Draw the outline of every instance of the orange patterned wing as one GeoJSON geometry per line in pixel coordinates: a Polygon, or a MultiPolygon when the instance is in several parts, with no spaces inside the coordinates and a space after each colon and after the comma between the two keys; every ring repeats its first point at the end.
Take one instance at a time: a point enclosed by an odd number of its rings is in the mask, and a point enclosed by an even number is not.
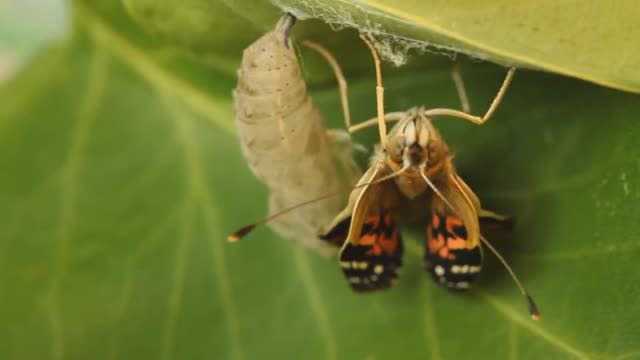
{"type": "Polygon", "coordinates": [[[425,260],[426,268],[437,283],[452,289],[463,290],[468,289],[475,280],[482,269],[482,254],[479,244],[469,248],[467,230],[460,218],[449,212],[444,212],[433,209],[430,221],[427,227],[425,260]]]}
{"type": "Polygon", "coordinates": [[[402,264],[402,256],[403,250],[400,232],[391,214],[387,211],[381,209],[369,214],[364,223],[359,241],[357,245],[350,242],[345,243],[340,255],[340,264],[344,274],[353,290],[359,292],[364,292],[380,290],[391,287],[397,277],[397,271],[402,264]]]}

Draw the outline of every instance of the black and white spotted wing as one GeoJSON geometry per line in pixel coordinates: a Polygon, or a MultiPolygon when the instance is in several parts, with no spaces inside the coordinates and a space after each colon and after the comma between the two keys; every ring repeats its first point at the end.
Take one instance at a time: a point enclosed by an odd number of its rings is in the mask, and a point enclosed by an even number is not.
{"type": "MultiPolygon", "coordinates": [[[[359,292],[366,292],[380,290],[391,287],[397,277],[397,271],[402,264],[402,255],[403,251],[401,237],[397,227],[390,213],[381,210],[368,216],[364,222],[360,238],[357,244],[348,243],[344,244],[340,254],[340,265],[347,280],[353,290],[359,292]]],[[[336,231],[330,231],[324,238],[335,243],[336,231]]],[[[346,219],[344,224],[348,224],[350,219],[346,219]]]]}
{"type": "Polygon", "coordinates": [[[434,211],[430,222],[427,228],[427,236],[425,259],[426,268],[437,283],[452,289],[461,290],[467,290],[478,276],[482,268],[482,253],[479,244],[469,248],[467,240],[468,236],[467,231],[461,219],[454,215],[434,211]]]}

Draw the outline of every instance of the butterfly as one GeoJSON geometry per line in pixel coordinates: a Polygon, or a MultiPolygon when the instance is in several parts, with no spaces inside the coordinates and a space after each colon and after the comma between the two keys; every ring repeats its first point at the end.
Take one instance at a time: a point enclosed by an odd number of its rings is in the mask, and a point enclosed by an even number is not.
{"type": "Polygon", "coordinates": [[[342,269],[350,285],[355,291],[373,291],[389,288],[398,275],[398,270],[402,264],[403,246],[397,220],[403,209],[418,209],[417,213],[423,214],[425,241],[425,267],[438,283],[453,289],[468,289],[482,269],[482,254],[480,242],[480,219],[486,219],[502,222],[508,218],[482,208],[477,196],[457,173],[453,163],[453,156],[430,118],[424,115],[425,109],[419,107],[407,110],[388,135],[385,147],[379,146],[372,160],[371,167],[361,178],[356,189],[351,193],[348,204],[320,238],[342,247],[339,258],[342,269]]]}
{"type": "Polygon", "coordinates": [[[481,224],[497,223],[510,224],[510,219],[483,208],[478,197],[458,174],[453,162],[454,156],[433,123],[433,116],[454,116],[480,125],[489,119],[501,101],[512,79],[515,69],[511,68],[487,112],[481,118],[470,114],[463,83],[458,73],[453,73],[464,111],[451,109],[415,107],[403,112],[385,113],[380,61],[371,36],[361,35],[371,51],[376,69],[377,118],[349,128],[350,133],[376,124],[380,133],[380,143],[371,159],[371,164],[350,195],[347,206],[337,216],[321,239],[340,246],[339,262],[343,272],[352,289],[358,292],[367,292],[386,289],[393,285],[398,276],[398,271],[402,264],[403,246],[398,224],[404,210],[418,216],[425,235],[424,256],[425,268],[437,283],[450,289],[468,290],[481,272],[483,261],[483,244],[493,252],[508,270],[527,301],[532,319],[539,319],[539,309],[504,259],[481,234],[481,224]],[[386,133],[386,122],[396,122],[390,133],[386,133]]]}

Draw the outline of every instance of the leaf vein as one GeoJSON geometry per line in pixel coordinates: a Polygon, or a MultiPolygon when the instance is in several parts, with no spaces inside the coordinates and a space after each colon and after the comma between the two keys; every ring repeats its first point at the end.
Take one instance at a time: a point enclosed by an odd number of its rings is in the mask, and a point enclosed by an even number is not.
{"type": "Polygon", "coordinates": [[[589,355],[570,344],[565,340],[549,332],[538,325],[533,323],[531,320],[520,315],[510,306],[501,302],[489,295],[481,291],[475,291],[479,296],[500,313],[513,322],[523,328],[569,354],[570,354],[579,359],[590,359],[589,355]]]}
{"type": "MultiPolygon", "coordinates": [[[[180,210],[181,213],[184,209],[184,205],[181,207],[176,207],[164,221],[159,221],[159,226],[154,228],[152,233],[144,240],[139,243],[135,252],[129,256],[125,269],[123,285],[121,295],[113,325],[113,328],[118,329],[122,328],[122,321],[126,317],[133,294],[136,273],[134,267],[139,258],[143,256],[147,247],[163,234],[170,228],[174,226],[174,218],[180,210]]],[[[119,353],[119,347],[122,336],[122,331],[114,331],[111,341],[111,345],[109,359],[115,360],[120,358],[119,353]]]]}
{"type": "Polygon", "coordinates": [[[218,101],[205,92],[182,79],[168,72],[141,49],[137,47],[127,39],[116,32],[96,14],[76,1],[76,10],[82,13],[82,16],[76,17],[83,21],[94,40],[99,44],[110,51],[141,76],[153,87],[157,89],[162,93],[171,95],[182,99],[190,108],[230,134],[235,132],[231,123],[223,120],[231,118],[228,104],[223,101],[218,101]]]}
{"type": "Polygon", "coordinates": [[[212,271],[221,301],[225,310],[226,322],[231,342],[231,348],[235,359],[245,359],[240,340],[240,327],[232,291],[225,259],[224,248],[220,242],[223,238],[216,229],[220,228],[218,224],[219,215],[213,207],[212,197],[207,187],[204,178],[202,161],[200,157],[199,151],[191,140],[193,138],[192,119],[172,104],[168,94],[164,94],[166,106],[174,113],[174,124],[177,130],[177,139],[184,150],[185,163],[187,164],[186,173],[193,193],[191,194],[197,201],[202,208],[206,221],[207,229],[211,236],[210,243],[214,266],[212,271]]]}
{"type": "MultiPolygon", "coordinates": [[[[580,359],[589,359],[589,356],[560,338],[535,324],[533,321],[527,318],[526,319],[521,316],[510,306],[501,302],[490,296],[476,289],[476,293],[491,306],[500,313],[516,324],[528,330],[533,334],[545,340],[560,349],[580,359]]],[[[407,248],[412,253],[418,257],[420,253],[420,249],[418,245],[412,242],[407,248]]]]}
{"type": "Polygon", "coordinates": [[[628,242],[626,243],[621,243],[613,244],[603,247],[595,247],[585,250],[563,251],[555,253],[550,253],[535,255],[537,254],[526,254],[522,256],[525,258],[536,259],[548,261],[557,261],[578,260],[582,261],[586,258],[595,257],[601,258],[605,255],[623,254],[628,255],[633,254],[640,251],[640,245],[637,243],[628,242]]]}
{"type": "Polygon", "coordinates": [[[62,359],[65,353],[64,344],[64,325],[61,313],[59,298],[60,283],[66,272],[72,236],[71,232],[74,225],[76,214],[75,201],[77,186],[77,179],[81,164],[84,160],[83,151],[89,136],[89,132],[94,121],[107,80],[109,65],[107,54],[98,50],[91,59],[88,77],[87,94],[77,112],[71,140],[70,150],[63,168],[61,179],[60,205],[56,236],[54,261],[51,278],[46,297],[48,316],[52,330],[52,359],[62,359]]]}
{"type": "MultiPolygon", "coordinates": [[[[430,346],[431,358],[435,360],[439,360],[442,359],[440,348],[440,342],[437,329],[437,324],[435,318],[435,312],[433,309],[433,305],[428,292],[428,289],[425,289],[425,319],[424,317],[425,325],[425,336],[430,346]]],[[[427,288],[424,285],[423,288],[427,288]]]]}
{"type": "Polygon", "coordinates": [[[322,301],[322,294],[319,290],[307,256],[304,249],[294,249],[295,264],[302,281],[312,313],[316,319],[321,335],[325,340],[325,346],[326,358],[330,360],[337,360],[337,346],[335,336],[331,328],[331,324],[328,313],[322,301]]]}
{"type": "Polygon", "coordinates": [[[192,237],[193,217],[193,197],[190,196],[183,212],[180,237],[178,241],[174,269],[173,284],[172,291],[168,299],[168,313],[165,322],[164,336],[162,349],[162,359],[168,360],[172,358],[175,340],[175,328],[179,315],[182,304],[182,299],[184,291],[184,280],[189,257],[190,242],[192,237]]]}

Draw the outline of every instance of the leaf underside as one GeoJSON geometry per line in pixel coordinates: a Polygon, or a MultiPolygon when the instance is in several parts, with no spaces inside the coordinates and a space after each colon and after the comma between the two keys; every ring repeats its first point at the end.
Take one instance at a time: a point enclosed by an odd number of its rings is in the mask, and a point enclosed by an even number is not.
{"type": "Polygon", "coordinates": [[[280,6],[297,14],[320,18],[337,26],[347,26],[374,33],[388,34],[397,39],[396,45],[430,49],[449,49],[507,65],[544,70],[578,78],[626,91],[640,92],[640,49],[633,45],[640,36],[640,28],[635,25],[640,15],[640,6],[633,0],[618,1],[614,4],[598,1],[581,2],[546,0],[516,4],[509,0],[476,1],[470,0],[453,2],[445,0],[372,0],[356,1],[334,0],[273,0],[280,6]]]}

